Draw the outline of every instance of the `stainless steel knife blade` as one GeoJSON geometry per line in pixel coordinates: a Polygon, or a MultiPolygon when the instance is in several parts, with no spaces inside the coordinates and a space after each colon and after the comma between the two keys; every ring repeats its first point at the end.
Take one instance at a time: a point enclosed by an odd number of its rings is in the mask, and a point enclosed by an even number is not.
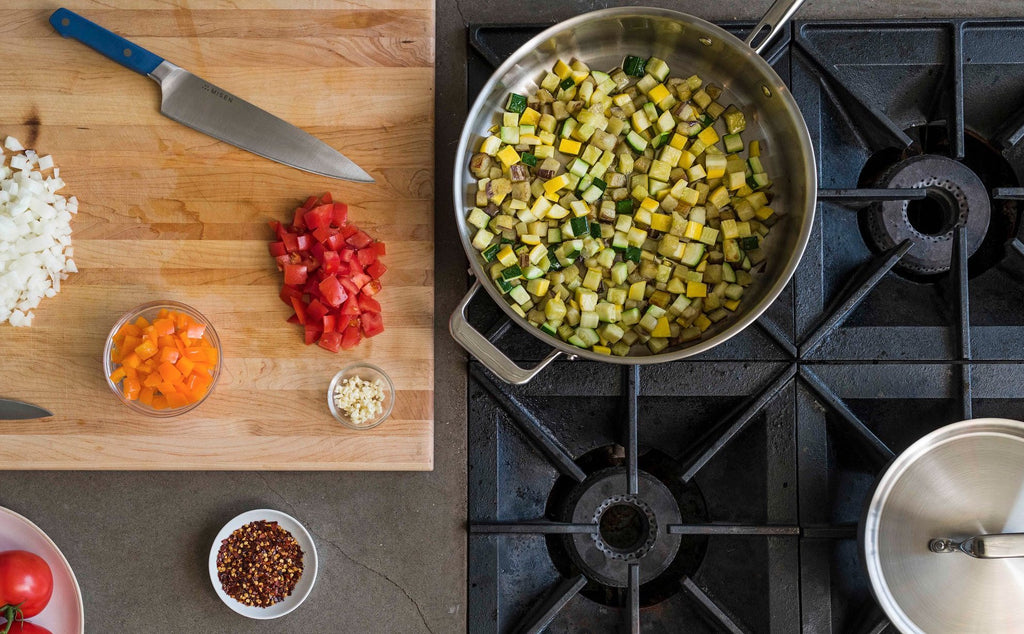
{"type": "Polygon", "coordinates": [[[130,69],[154,79],[161,87],[161,111],[165,116],[206,134],[256,154],[299,169],[329,177],[372,183],[373,179],[350,160],[318,139],[281,119],[169,62],[147,50],[65,8],[59,8],[50,15],[49,22],[62,36],[76,39],[130,69]]]}
{"type": "Polygon", "coordinates": [[[349,159],[318,139],[287,122],[169,62],[164,61],[149,75],[161,85],[161,113],[170,118],[196,130],[256,154],[299,169],[330,177],[368,183],[375,182],[368,174],[349,159]]]}
{"type": "Polygon", "coordinates": [[[6,399],[0,399],[0,420],[17,420],[37,418],[52,416],[53,414],[47,410],[30,404],[19,401],[6,399]]]}

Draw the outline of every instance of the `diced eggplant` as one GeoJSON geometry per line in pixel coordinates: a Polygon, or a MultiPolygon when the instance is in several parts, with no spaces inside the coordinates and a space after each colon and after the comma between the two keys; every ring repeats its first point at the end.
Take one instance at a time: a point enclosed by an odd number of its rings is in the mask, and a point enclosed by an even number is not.
{"type": "Polygon", "coordinates": [[[500,200],[511,192],[511,181],[505,178],[491,179],[487,185],[487,197],[493,201],[500,200]]]}
{"type": "Polygon", "coordinates": [[[651,159],[645,156],[641,156],[635,160],[633,168],[636,173],[646,174],[650,168],[652,163],[651,159]]]}
{"type": "Polygon", "coordinates": [[[624,174],[613,172],[606,172],[604,179],[608,188],[615,188],[624,187],[626,183],[626,178],[624,174]]]}
{"type": "Polygon", "coordinates": [[[555,177],[561,167],[561,163],[556,159],[552,158],[548,158],[543,161],[538,169],[538,175],[540,179],[548,180],[555,177]]]}
{"type": "Polygon", "coordinates": [[[488,177],[490,168],[492,164],[492,158],[487,154],[481,152],[473,155],[470,161],[470,169],[474,176],[478,178],[484,178],[488,177]]]}
{"type": "Polygon", "coordinates": [[[511,197],[516,200],[528,202],[530,198],[531,192],[529,183],[524,181],[520,181],[512,184],[511,189],[511,197]]]}
{"type": "Polygon", "coordinates": [[[495,217],[499,212],[500,208],[492,202],[490,202],[482,209],[487,215],[491,217],[495,217]]]}
{"type": "Polygon", "coordinates": [[[528,166],[518,162],[510,167],[510,177],[513,182],[517,183],[529,180],[530,175],[528,166]]]}

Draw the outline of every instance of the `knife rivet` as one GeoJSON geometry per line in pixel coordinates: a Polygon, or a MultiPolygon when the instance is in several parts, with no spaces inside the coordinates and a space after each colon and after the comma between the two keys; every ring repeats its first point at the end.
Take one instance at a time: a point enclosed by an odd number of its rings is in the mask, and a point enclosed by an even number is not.
{"type": "Polygon", "coordinates": [[[63,18],[61,21],[62,26],[69,26],[70,22],[71,21],[67,18],[63,18]]]}
{"type": "Polygon", "coordinates": [[[132,53],[131,49],[127,48],[126,47],[123,51],[124,56],[129,57],[130,57],[132,53]]]}

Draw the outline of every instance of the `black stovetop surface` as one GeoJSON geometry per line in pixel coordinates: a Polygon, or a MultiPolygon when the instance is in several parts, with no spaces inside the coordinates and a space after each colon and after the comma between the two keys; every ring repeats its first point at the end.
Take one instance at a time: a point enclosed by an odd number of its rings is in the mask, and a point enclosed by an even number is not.
{"type": "MultiPolygon", "coordinates": [[[[577,361],[557,361],[525,386],[506,387],[474,360],[469,366],[469,631],[510,633],[543,627],[552,632],[646,631],[893,632],[874,601],[857,552],[856,526],[867,495],[885,463],[919,437],[943,425],[973,417],[1024,418],[1024,250],[1017,200],[1024,198],[1024,106],[1024,21],[934,21],[797,22],[767,56],[796,98],[808,125],[818,163],[820,195],[812,238],[792,283],[760,321],[722,345],[693,359],[637,368],[577,361]],[[589,482],[610,471],[651,473],[668,486],[682,508],[678,553],[667,570],[634,590],[600,584],[568,552],[566,528],[562,507],[577,481],[589,482]],[[988,232],[942,226],[940,204],[916,198],[882,202],[877,190],[915,155],[948,157],[969,168],[980,179],[948,190],[989,198],[988,232]],[[903,210],[917,229],[891,244],[872,233],[870,217],[903,210]],[[953,254],[935,273],[919,262],[942,244],[953,254]]],[[[543,26],[472,25],[466,79],[472,99],[498,63],[543,26]]],[[[470,318],[514,359],[529,365],[548,354],[541,342],[515,329],[487,297],[473,304],[470,318]]],[[[725,25],[741,35],[751,24],[725,25]]]]}

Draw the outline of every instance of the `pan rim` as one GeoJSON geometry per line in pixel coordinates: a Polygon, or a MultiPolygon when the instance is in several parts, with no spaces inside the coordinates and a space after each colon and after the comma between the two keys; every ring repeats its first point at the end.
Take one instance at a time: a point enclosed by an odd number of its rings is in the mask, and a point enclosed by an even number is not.
{"type": "Polygon", "coordinates": [[[806,123],[792,93],[767,61],[745,43],[723,29],[701,18],[675,10],[651,7],[613,7],[585,13],[550,26],[521,46],[494,71],[477,96],[467,113],[455,155],[453,186],[453,204],[459,237],[470,264],[471,271],[489,295],[516,326],[526,331],[542,342],[571,356],[596,361],[628,365],[646,365],[683,359],[708,351],[743,331],[757,320],[776,301],[790,281],[805,252],[813,227],[817,201],[817,162],[806,123]],[[602,354],[573,346],[526,323],[525,319],[516,314],[487,277],[468,236],[459,223],[463,223],[465,203],[464,160],[475,132],[470,126],[487,104],[486,95],[529,53],[548,40],[583,23],[603,19],[624,17],[665,18],[703,29],[707,34],[718,38],[728,46],[737,49],[748,63],[771,81],[774,96],[783,100],[795,131],[800,151],[804,158],[804,176],[807,192],[804,219],[789,261],[757,305],[712,337],[663,353],[622,357],[602,354]]]}

